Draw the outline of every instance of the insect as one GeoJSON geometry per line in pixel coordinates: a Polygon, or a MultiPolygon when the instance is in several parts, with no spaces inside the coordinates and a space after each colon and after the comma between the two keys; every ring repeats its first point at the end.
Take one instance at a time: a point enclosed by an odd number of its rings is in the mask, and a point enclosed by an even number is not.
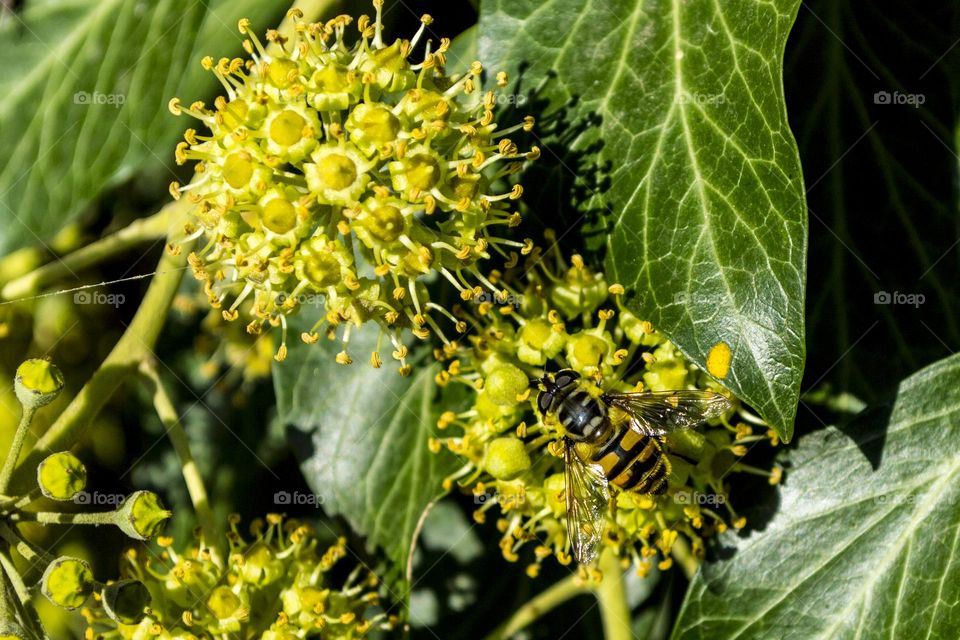
{"type": "Polygon", "coordinates": [[[574,556],[581,564],[589,564],[594,560],[601,537],[605,510],[609,501],[611,484],[625,491],[657,495],[666,492],[671,466],[665,452],[665,436],[671,432],[695,427],[726,412],[732,406],[727,398],[713,391],[693,390],[624,393],[604,392],[572,370],[564,369],[555,374],[548,374],[538,380],[541,390],[536,401],[542,415],[555,418],[564,429],[565,492],[568,531],[574,556]]]}

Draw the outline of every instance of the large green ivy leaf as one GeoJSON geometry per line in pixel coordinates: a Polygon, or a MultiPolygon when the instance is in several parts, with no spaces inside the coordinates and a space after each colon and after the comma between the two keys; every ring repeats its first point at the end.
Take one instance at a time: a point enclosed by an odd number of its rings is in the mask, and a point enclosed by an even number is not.
{"type": "Polygon", "coordinates": [[[768,524],[744,537],[728,536],[733,558],[706,564],[691,586],[673,638],[793,638],[833,640],[847,638],[955,638],[960,627],[960,587],[956,567],[960,554],[960,447],[960,355],[932,365],[902,382],[893,405],[866,412],[840,431],[833,428],[798,438],[798,447],[785,456],[787,474],[779,498],[779,510],[768,524]]]}
{"type": "MultiPolygon", "coordinates": [[[[322,497],[326,513],[341,515],[372,544],[383,549],[395,568],[405,573],[421,515],[431,502],[442,495],[442,479],[454,470],[456,462],[446,450],[433,455],[426,446],[429,437],[436,434],[436,423],[441,411],[457,408],[448,397],[440,401],[434,379],[437,370],[425,361],[414,362],[414,373],[408,378],[399,376],[394,361],[385,362],[383,369],[374,369],[364,360],[345,367],[333,361],[341,344],[324,340],[314,346],[296,345],[285,362],[275,367],[274,376],[280,420],[287,426],[288,438],[302,460],[301,470],[313,490],[322,497]]],[[[376,347],[377,327],[368,326],[353,335],[349,350],[355,354],[371,353],[376,347]]]]}
{"type": "Polygon", "coordinates": [[[203,55],[223,56],[240,53],[237,19],[246,15],[262,30],[281,18],[288,4],[242,0],[215,0],[198,2],[122,0],[27,0],[17,13],[6,13],[0,23],[0,96],[0,147],[6,151],[0,161],[0,218],[5,232],[0,235],[0,256],[22,245],[42,243],[107,187],[143,169],[173,179],[173,148],[177,137],[190,123],[169,113],[166,102],[175,94],[187,102],[211,98],[218,85],[215,78],[198,65],[203,55]]]}
{"type": "MultiPolygon", "coordinates": [[[[558,162],[557,172],[576,173],[581,186],[570,194],[578,213],[599,216],[606,231],[606,262],[610,277],[628,287],[628,304],[666,333],[693,361],[703,364],[712,347],[723,341],[732,349],[732,365],[723,383],[755,407],[786,440],[791,437],[804,361],[804,308],[806,217],[802,180],[795,143],[787,123],[781,78],[783,50],[799,4],[796,0],[721,2],[714,0],[617,0],[589,4],[576,0],[492,0],[482,3],[479,48],[481,60],[493,70],[507,68],[528,89],[550,73],[535,97],[560,114],[565,126],[545,141],[545,162],[558,162]]],[[[584,216],[569,217],[561,235],[575,237],[584,216]]],[[[556,213],[541,209],[534,214],[556,225],[556,213]]]]}

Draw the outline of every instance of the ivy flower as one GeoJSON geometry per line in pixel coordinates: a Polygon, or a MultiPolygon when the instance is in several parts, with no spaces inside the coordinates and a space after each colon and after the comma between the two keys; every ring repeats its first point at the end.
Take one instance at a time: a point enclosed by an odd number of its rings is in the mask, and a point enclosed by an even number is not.
{"type": "Polygon", "coordinates": [[[323,333],[344,343],[338,361],[347,365],[351,329],[374,321],[391,344],[402,373],[409,373],[402,333],[406,329],[423,340],[433,333],[448,341],[439,322],[451,314],[432,301],[423,282],[438,273],[466,293],[483,278],[477,265],[495,252],[505,256],[529,249],[529,244],[499,236],[496,229],[517,226],[521,216],[511,207],[523,189],[507,179],[540,153],[536,148],[522,153],[508,135],[534,127],[532,118],[502,130],[494,120],[494,94],[477,95],[481,65],[475,61],[465,74],[446,75],[445,67],[450,41],[428,42],[421,60],[410,60],[432,19],[425,15],[413,39],[386,40],[381,21],[382,0],[375,0],[376,17],[361,16],[355,23],[360,36],[354,46],[346,45],[350,16],[340,16],[325,23],[306,23],[297,9],[289,12],[295,28],[289,38],[269,30],[263,43],[244,19],[239,24],[250,60],[206,57],[201,64],[221,81],[225,92],[214,104],[170,102],[170,111],[198,118],[204,131],[188,129],[176,151],[177,163],[195,162],[195,178],[187,185],[171,184],[174,198],[186,197],[196,206],[185,230],[187,240],[204,239],[199,250],[190,254],[189,263],[211,303],[229,321],[237,320],[243,310],[249,333],[259,333],[266,324],[282,328],[277,360],[286,357],[287,318],[313,299],[323,300],[321,317],[301,338],[311,344],[323,333]]]}
{"type": "Polygon", "coordinates": [[[130,549],[124,559],[122,571],[128,583],[145,586],[146,611],[129,624],[117,623],[117,615],[107,616],[103,605],[82,610],[88,624],[88,637],[105,638],[179,640],[204,637],[261,638],[268,640],[290,640],[309,637],[339,639],[358,638],[375,628],[390,630],[397,624],[396,618],[374,610],[379,602],[377,577],[355,568],[344,581],[335,582],[327,575],[347,553],[343,538],[330,547],[322,550],[313,530],[307,525],[272,514],[251,524],[252,540],[240,534],[238,516],[231,517],[227,537],[229,548],[225,559],[198,540],[177,551],[171,538],[158,538],[161,553],[130,549]]]}
{"type": "MultiPolygon", "coordinates": [[[[572,369],[610,391],[705,389],[726,393],[649,323],[635,316],[621,304],[624,287],[608,283],[603,273],[589,269],[578,255],[567,261],[555,249],[544,257],[535,251],[521,273],[516,269],[490,274],[500,289],[495,299],[458,310],[458,317],[477,328],[464,344],[448,346],[435,354],[445,365],[436,378],[440,385],[461,384],[473,391],[473,401],[465,411],[443,413],[437,426],[450,435],[430,441],[433,452],[445,447],[462,459],[462,467],[444,481],[447,490],[456,485],[475,494],[478,506],[473,517],[481,523],[494,513],[503,557],[518,562],[523,547],[533,547],[526,572],[536,577],[543,559],[553,556],[564,566],[573,560],[567,532],[562,433],[559,426],[539,413],[530,380],[561,369],[572,369]]],[[[768,472],[740,462],[749,444],[768,439],[762,422],[733,400],[735,407],[699,430],[680,431],[669,435],[666,447],[672,469],[665,494],[656,496],[626,491],[613,493],[600,543],[645,575],[656,562],[661,570],[671,567],[675,558],[691,564],[704,556],[704,539],[731,526],[739,528],[747,522],[731,507],[727,476],[734,471],[756,473],[778,483],[780,469],[768,472]]]]}

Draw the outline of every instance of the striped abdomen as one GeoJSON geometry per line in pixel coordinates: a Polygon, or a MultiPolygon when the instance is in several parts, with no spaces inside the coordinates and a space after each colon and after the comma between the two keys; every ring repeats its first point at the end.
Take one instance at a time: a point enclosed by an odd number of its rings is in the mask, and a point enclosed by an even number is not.
{"type": "Polygon", "coordinates": [[[622,489],[644,494],[663,494],[667,488],[667,480],[671,471],[670,463],[662,448],[662,439],[657,437],[642,435],[624,424],[614,428],[615,432],[608,440],[598,447],[592,458],[592,462],[600,465],[609,481],[622,489]]]}

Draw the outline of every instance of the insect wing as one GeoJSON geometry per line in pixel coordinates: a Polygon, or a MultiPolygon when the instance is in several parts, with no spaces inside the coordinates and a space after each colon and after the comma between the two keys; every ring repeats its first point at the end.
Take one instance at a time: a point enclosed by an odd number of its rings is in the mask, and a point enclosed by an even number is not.
{"type": "Polygon", "coordinates": [[[567,527],[574,556],[581,564],[589,564],[595,559],[603,530],[605,512],[610,496],[607,479],[598,465],[587,464],[574,450],[571,443],[567,443],[565,450],[565,472],[567,520],[567,527]]]}
{"type": "Polygon", "coordinates": [[[605,394],[604,399],[609,405],[619,408],[633,418],[631,427],[645,435],[662,436],[674,431],[692,428],[721,415],[731,407],[730,401],[724,396],[716,392],[703,390],[676,390],[674,391],[630,393],[613,393],[605,394]]]}

